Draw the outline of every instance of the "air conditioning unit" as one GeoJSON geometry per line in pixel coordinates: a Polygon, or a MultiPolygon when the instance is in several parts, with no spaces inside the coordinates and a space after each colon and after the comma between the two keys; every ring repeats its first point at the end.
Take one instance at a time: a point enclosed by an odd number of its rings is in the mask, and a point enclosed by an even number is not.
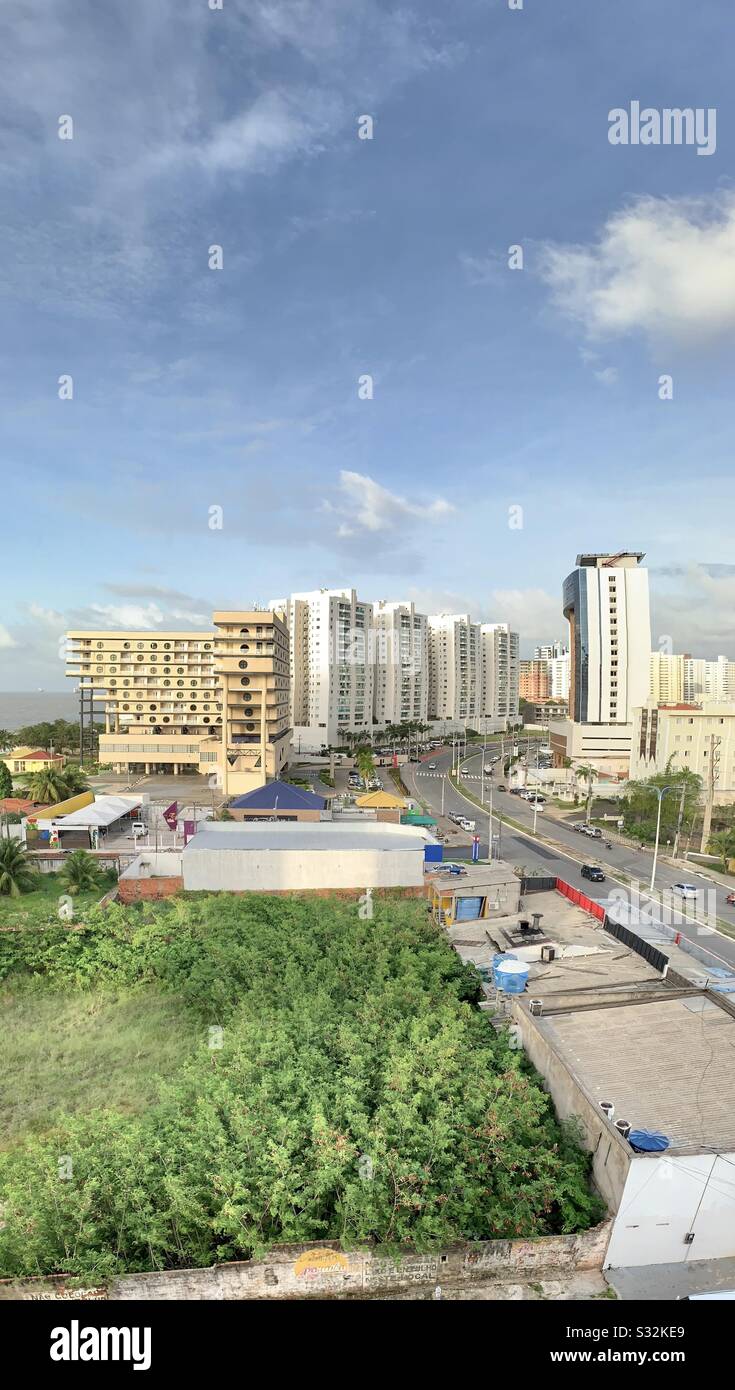
{"type": "Polygon", "coordinates": [[[542,1014],[543,1002],[539,999],[531,999],[529,1003],[529,1010],[531,1015],[535,1016],[539,1016],[542,1014]]]}
{"type": "Polygon", "coordinates": [[[545,963],[551,963],[555,958],[556,952],[554,946],[550,945],[544,945],[541,949],[541,961],[545,963]]]}

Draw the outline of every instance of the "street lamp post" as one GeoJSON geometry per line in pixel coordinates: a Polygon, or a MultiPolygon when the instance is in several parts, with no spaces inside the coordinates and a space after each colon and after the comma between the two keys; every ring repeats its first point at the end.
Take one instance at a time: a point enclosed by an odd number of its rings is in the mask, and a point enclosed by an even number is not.
{"type": "Polygon", "coordinates": [[[659,844],[662,803],[664,796],[667,792],[677,790],[674,786],[669,785],[661,788],[654,787],[653,790],[657,796],[658,802],[655,844],[650,885],[650,892],[654,890],[655,877],[656,873],[659,844]]]}

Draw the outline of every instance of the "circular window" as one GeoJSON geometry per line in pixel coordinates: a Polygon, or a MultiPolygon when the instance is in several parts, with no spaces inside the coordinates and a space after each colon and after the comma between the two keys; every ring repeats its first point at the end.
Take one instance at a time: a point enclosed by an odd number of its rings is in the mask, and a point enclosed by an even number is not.
{"type": "Polygon", "coordinates": [[[240,647],[241,652],[242,651],[248,651],[249,649],[249,644],[247,643],[243,643],[240,647]]]}
{"type": "Polygon", "coordinates": [[[211,722],[210,721],[209,717],[205,717],[203,720],[204,725],[205,724],[209,724],[211,722]]]}
{"type": "Polygon", "coordinates": [[[125,680],[124,678],[123,685],[127,688],[130,684],[130,680],[126,678],[125,680]]]}
{"type": "Polygon", "coordinates": [[[130,642],[127,641],[123,643],[123,646],[125,650],[129,650],[130,648],[130,642]]]}
{"type": "Polygon", "coordinates": [[[182,675],[184,674],[184,668],[182,667],[177,667],[177,674],[182,675]]]}
{"type": "Polygon", "coordinates": [[[246,686],[250,684],[250,678],[246,677],[242,677],[241,680],[241,685],[246,686]]]}
{"type": "Polygon", "coordinates": [[[123,706],[122,707],[124,711],[129,711],[130,707],[129,704],[123,704],[123,706]]]}
{"type": "Polygon", "coordinates": [[[168,716],[164,716],[163,718],[163,722],[166,723],[170,722],[170,717],[168,716]]]}
{"type": "Polygon", "coordinates": [[[116,686],[117,685],[117,681],[115,679],[111,679],[110,681],[110,685],[112,686],[116,686]]]}
{"type": "Polygon", "coordinates": [[[246,723],[246,728],[250,731],[254,730],[255,726],[254,723],[248,723],[247,725],[246,723]]]}
{"type": "Polygon", "coordinates": [[[151,648],[152,650],[156,650],[158,646],[158,642],[152,642],[151,644],[151,648]]]}
{"type": "Polygon", "coordinates": [[[164,674],[166,674],[167,675],[171,673],[171,669],[168,665],[163,668],[164,674]]]}
{"type": "Polygon", "coordinates": [[[242,628],[240,631],[240,635],[243,636],[248,636],[249,634],[249,629],[247,628],[242,628]]]}
{"type": "Polygon", "coordinates": [[[144,656],[140,653],[137,657],[137,661],[141,662],[144,660],[144,656]]]}
{"type": "Polygon", "coordinates": [[[245,660],[241,660],[238,664],[239,669],[247,669],[249,663],[245,660]]]}
{"type": "Polygon", "coordinates": [[[96,673],[100,674],[103,673],[104,669],[101,665],[96,668],[96,673]]]}
{"type": "Polygon", "coordinates": [[[157,708],[156,707],[155,703],[151,703],[148,708],[153,711],[157,708]]]}
{"type": "Polygon", "coordinates": [[[183,687],[185,681],[181,680],[177,680],[177,687],[183,687]]]}
{"type": "Polygon", "coordinates": [[[190,683],[192,686],[196,686],[197,685],[197,681],[196,679],[192,679],[190,683]]]}
{"type": "Polygon", "coordinates": [[[171,642],[164,642],[163,646],[165,650],[169,650],[171,646],[171,642]]]}
{"type": "Polygon", "coordinates": [[[136,710],[138,711],[142,711],[143,706],[141,705],[143,704],[136,704],[136,710]]]}
{"type": "Polygon", "coordinates": [[[190,710],[194,712],[196,712],[196,705],[192,704],[191,706],[190,704],[190,710]]]}
{"type": "Polygon", "coordinates": [[[210,650],[211,648],[211,643],[208,642],[204,644],[204,650],[210,650]]]}
{"type": "Polygon", "coordinates": [[[104,646],[102,641],[98,641],[96,644],[97,648],[100,649],[104,646]]]}
{"type": "Polygon", "coordinates": [[[248,717],[252,716],[253,712],[253,708],[246,708],[244,711],[245,716],[248,717]]]}
{"type": "Polygon", "coordinates": [[[156,718],[153,714],[152,716],[149,716],[149,721],[152,725],[156,723],[156,718]]]}
{"type": "Polygon", "coordinates": [[[142,641],[137,641],[136,646],[138,650],[142,650],[144,645],[142,641]]]}
{"type": "Polygon", "coordinates": [[[171,681],[167,679],[166,678],[163,682],[164,687],[170,687],[171,683],[171,681]]]}

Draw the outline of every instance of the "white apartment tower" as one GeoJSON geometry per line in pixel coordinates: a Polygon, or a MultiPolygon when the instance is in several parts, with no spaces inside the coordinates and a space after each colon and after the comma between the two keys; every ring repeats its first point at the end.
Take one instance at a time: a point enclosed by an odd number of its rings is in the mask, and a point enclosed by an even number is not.
{"type": "Polygon", "coordinates": [[[480,634],[482,679],[480,716],[484,720],[498,721],[498,726],[504,728],[508,720],[513,722],[518,718],[519,706],[519,634],[510,630],[508,623],[481,624],[480,634]]]}
{"type": "Polygon", "coordinates": [[[347,732],[371,734],[373,726],[373,659],[372,604],[359,600],[354,589],[321,590],[292,594],[289,599],[275,600],[268,607],[282,614],[289,629],[291,657],[291,701],[293,725],[293,745],[296,752],[318,752],[322,747],[339,744],[347,732]]]}
{"type": "Polygon", "coordinates": [[[480,625],[472,622],[468,614],[453,615],[441,614],[428,617],[429,647],[429,719],[463,725],[479,719],[482,713],[482,659],[480,625]]]}
{"type": "Polygon", "coordinates": [[[681,703],[684,699],[684,679],[685,657],[678,655],[657,651],[651,653],[650,664],[650,699],[654,705],[681,703]]]}
{"type": "Polygon", "coordinates": [[[408,722],[426,722],[428,715],[428,621],[426,615],[416,614],[413,602],[396,602],[378,601],[373,606],[373,635],[374,659],[373,714],[376,728],[384,729],[387,725],[408,722]]]}
{"type": "Polygon", "coordinates": [[[563,584],[563,610],[570,626],[570,658],[569,720],[550,727],[550,736],[557,766],[568,756],[574,762],[589,761],[607,772],[626,774],[629,769],[634,710],[646,704],[649,697],[651,644],[648,573],[641,563],[644,557],[642,552],[620,552],[613,554],[588,553],[577,556],[577,566],[563,584]]]}

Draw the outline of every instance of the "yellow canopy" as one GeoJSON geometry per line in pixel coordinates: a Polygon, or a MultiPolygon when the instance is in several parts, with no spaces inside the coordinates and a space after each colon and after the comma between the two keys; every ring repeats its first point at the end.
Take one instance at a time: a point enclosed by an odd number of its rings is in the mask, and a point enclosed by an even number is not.
{"type": "Polygon", "coordinates": [[[40,808],[27,818],[31,821],[53,819],[73,812],[93,803],[95,798],[93,792],[85,791],[52,806],[40,808]]]}
{"type": "Polygon", "coordinates": [[[394,809],[398,808],[402,809],[405,805],[405,800],[399,797],[383,791],[376,791],[357,798],[356,805],[359,807],[375,809],[394,809]]]}

